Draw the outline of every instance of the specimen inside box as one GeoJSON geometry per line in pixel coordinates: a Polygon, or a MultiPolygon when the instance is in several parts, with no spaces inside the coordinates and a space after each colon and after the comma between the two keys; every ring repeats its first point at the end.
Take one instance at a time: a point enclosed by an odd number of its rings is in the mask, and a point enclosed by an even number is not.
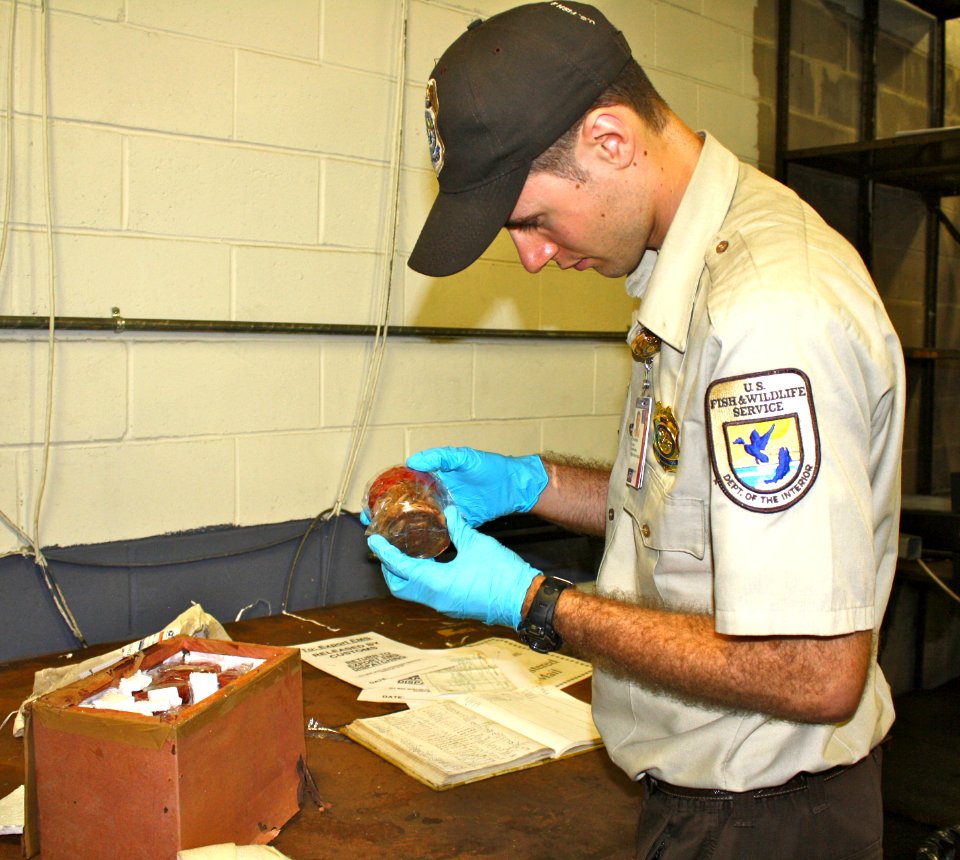
{"type": "Polygon", "coordinates": [[[175,713],[182,708],[196,704],[262,663],[262,659],[240,657],[229,655],[180,650],[155,667],[145,670],[134,664],[112,684],[81,701],[77,707],[117,710],[150,715],[175,713]]]}

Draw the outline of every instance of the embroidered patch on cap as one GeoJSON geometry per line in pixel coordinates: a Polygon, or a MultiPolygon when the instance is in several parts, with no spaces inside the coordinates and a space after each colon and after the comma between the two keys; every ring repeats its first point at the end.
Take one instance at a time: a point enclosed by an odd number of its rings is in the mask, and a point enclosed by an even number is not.
{"type": "Polygon", "coordinates": [[[430,79],[427,85],[425,103],[425,118],[428,144],[431,162],[438,178],[444,165],[445,146],[438,129],[437,120],[439,104],[436,79],[430,79]]]}
{"type": "Polygon", "coordinates": [[[788,368],[716,380],[706,389],[705,406],[711,461],[719,486],[732,501],[746,509],[759,512],[774,512],[786,509],[801,499],[813,485],[819,468],[819,439],[812,393],[809,378],[800,370],[788,368]]]}

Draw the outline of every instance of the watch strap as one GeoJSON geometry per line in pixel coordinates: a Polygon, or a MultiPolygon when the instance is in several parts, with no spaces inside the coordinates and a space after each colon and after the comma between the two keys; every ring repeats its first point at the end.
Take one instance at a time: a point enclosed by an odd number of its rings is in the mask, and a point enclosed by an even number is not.
{"type": "Polygon", "coordinates": [[[563,591],[575,584],[559,577],[545,576],[534,596],[528,611],[518,627],[519,639],[537,652],[546,653],[559,649],[562,644],[562,638],[553,626],[553,620],[558,600],[563,591]]]}

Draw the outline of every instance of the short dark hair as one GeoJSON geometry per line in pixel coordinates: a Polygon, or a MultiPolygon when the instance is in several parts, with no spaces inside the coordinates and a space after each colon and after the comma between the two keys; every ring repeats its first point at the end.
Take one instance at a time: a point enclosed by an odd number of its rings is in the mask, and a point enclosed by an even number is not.
{"type": "Polygon", "coordinates": [[[596,109],[616,105],[624,105],[630,108],[649,126],[655,131],[660,132],[666,124],[669,107],[656,90],[640,65],[632,57],[620,74],[600,95],[578,121],[532,162],[530,173],[543,172],[552,174],[574,181],[585,181],[588,177],[574,155],[577,138],[587,115],[596,109]]]}

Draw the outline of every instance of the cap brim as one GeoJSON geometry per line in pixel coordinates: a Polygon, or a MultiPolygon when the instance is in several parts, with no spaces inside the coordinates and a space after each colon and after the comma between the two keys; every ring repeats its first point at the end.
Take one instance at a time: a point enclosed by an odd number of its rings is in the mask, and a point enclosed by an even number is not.
{"type": "Polygon", "coordinates": [[[410,268],[422,274],[434,277],[449,276],[461,271],[478,259],[490,245],[509,217],[522,190],[529,172],[529,165],[523,165],[477,188],[455,193],[439,192],[408,261],[410,268]]]}

